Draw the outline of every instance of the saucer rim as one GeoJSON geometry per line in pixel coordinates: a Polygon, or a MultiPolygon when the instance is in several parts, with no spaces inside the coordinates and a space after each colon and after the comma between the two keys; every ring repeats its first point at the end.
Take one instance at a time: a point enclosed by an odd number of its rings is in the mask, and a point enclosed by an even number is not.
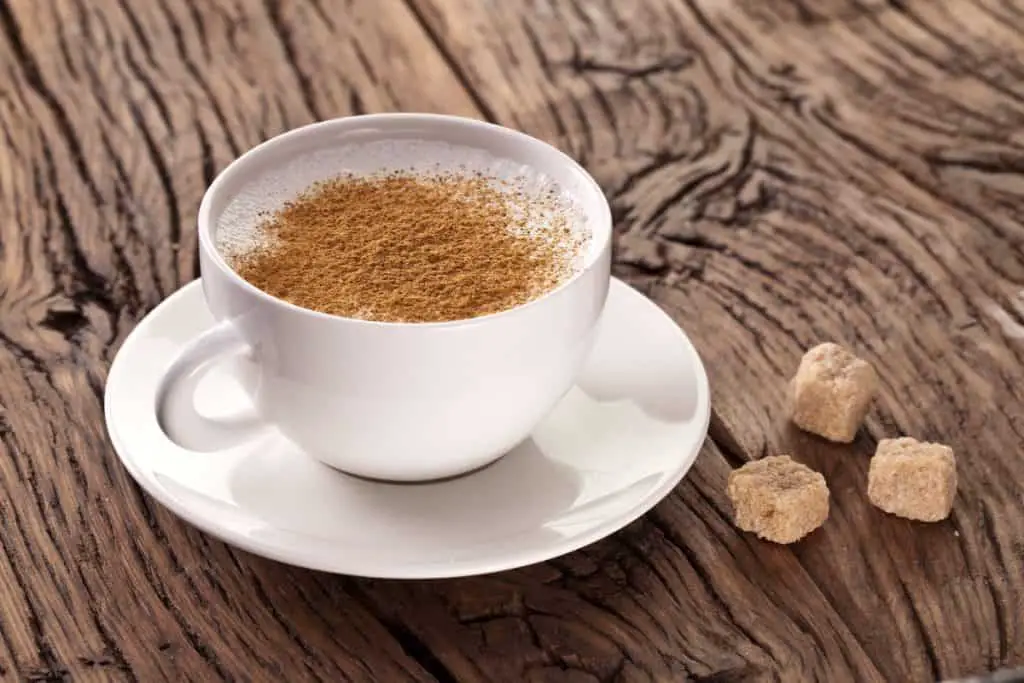
{"type": "Polygon", "coordinates": [[[232,528],[230,524],[217,523],[216,518],[197,513],[164,488],[139,461],[128,453],[128,448],[112,425],[113,395],[127,366],[124,358],[132,355],[132,348],[146,336],[145,331],[161,308],[173,306],[176,301],[202,285],[202,278],[197,278],[179,288],[146,314],[121,344],[110,367],[104,391],[104,420],[107,434],[116,456],[136,484],[148,495],[181,520],[229,545],[249,553],[288,565],[353,577],[400,580],[424,580],[467,577],[514,570],[560,557],[602,540],[636,521],[668,496],[689,472],[706,442],[711,418],[710,386],[702,359],[683,328],[656,303],[619,278],[611,277],[610,287],[624,290],[641,305],[653,306],[675,330],[692,364],[695,382],[687,389],[697,396],[692,422],[700,427],[691,446],[679,459],[676,470],[631,509],[609,517],[582,533],[536,548],[450,562],[410,562],[394,564],[367,562],[350,562],[347,558],[303,551],[300,544],[286,550],[277,543],[262,541],[232,528]]]}

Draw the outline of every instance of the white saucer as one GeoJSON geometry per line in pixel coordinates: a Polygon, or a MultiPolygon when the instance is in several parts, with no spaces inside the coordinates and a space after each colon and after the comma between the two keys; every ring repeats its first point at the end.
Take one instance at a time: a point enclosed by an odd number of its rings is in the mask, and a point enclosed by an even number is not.
{"type": "MultiPolygon", "coordinates": [[[[198,281],[188,284],[154,309],[126,339],[110,369],[105,395],[106,422],[112,442],[126,469],[149,494],[189,523],[244,550],[283,562],[329,572],[385,578],[441,578],[494,572],[539,562],[580,548],[618,530],[646,512],[673,489],[693,463],[704,440],[710,415],[709,390],[704,368],[688,338],[670,318],[641,294],[616,279],[612,284],[597,343],[578,382],[526,442],[489,467],[457,479],[425,484],[389,484],[356,479],[317,463],[270,428],[263,439],[216,454],[187,451],[168,440],[156,422],[155,397],[160,377],[183,344],[213,324],[198,281]]],[[[249,404],[244,389],[246,370],[241,361],[210,368],[197,385],[196,410],[219,418],[244,413],[249,404]]]]}

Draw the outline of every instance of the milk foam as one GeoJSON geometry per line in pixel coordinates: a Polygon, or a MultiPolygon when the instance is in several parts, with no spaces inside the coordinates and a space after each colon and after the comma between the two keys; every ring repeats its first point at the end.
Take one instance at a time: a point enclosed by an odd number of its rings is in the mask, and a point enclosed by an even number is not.
{"type": "MultiPolygon", "coordinates": [[[[523,215],[526,230],[544,232],[550,225],[563,224],[566,216],[575,236],[585,242],[589,236],[586,213],[575,199],[550,177],[531,167],[510,159],[499,157],[478,148],[435,141],[408,139],[386,139],[331,147],[298,156],[264,174],[245,186],[230,202],[218,218],[214,233],[216,249],[228,259],[265,246],[268,241],[261,228],[267,217],[317,182],[346,174],[369,175],[392,171],[403,171],[419,174],[428,174],[441,172],[480,175],[490,180],[495,187],[507,192],[522,192],[525,198],[546,196],[546,201],[530,207],[523,215]],[[556,221],[556,214],[563,216],[562,221],[556,221]]],[[[587,249],[579,249],[575,270],[582,268],[587,249]]]]}

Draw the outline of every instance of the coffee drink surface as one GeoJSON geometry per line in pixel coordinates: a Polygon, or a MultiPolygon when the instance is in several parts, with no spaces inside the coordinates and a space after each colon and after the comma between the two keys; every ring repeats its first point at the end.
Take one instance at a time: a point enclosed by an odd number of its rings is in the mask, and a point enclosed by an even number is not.
{"type": "Polygon", "coordinates": [[[221,214],[215,235],[218,250],[241,277],[270,295],[311,310],[347,317],[386,322],[441,322],[478,317],[520,306],[562,285],[582,268],[589,237],[584,215],[571,196],[549,178],[532,169],[474,148],[417,140],[402,139],[362,143],[316,152],[292,161],[243,190],[221,214]]]}

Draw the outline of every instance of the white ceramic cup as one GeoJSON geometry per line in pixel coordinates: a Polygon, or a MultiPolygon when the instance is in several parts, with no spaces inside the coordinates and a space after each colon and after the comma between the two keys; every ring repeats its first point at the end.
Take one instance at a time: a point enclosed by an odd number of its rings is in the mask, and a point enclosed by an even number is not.
{"type": "MultiPolygon", "coordinates": [[[[394,481],[419,481],[449,477],[477,469],[500,457],[524,439],[570,388],[591,346],[609,287],[611,219],[608,203],[596,182],[579,165],[556,148],[522,133],[472,119],[426,114],[382,114],[335,119],[298,128],[260,144],[230,164],[212,183],[201,202],[198,217],[200,268],[205,299],[218,323],[185,348],[166,372],[156,407],[163,430],[178,444],[194,450],[215,450],[230,446],[231,439],[209,442],[209,431],[180,416],[192,410],[195,377],[233,354],[246,353],[254,370],[250,390],[257,423],[272,426],[322,463],[357,476],[394,481]],[[345,318],[304,309],[268,295],[236,275],[215,247],[215,232],[221,214],[242,189],[267,172],[314,151],[360,141],[406,138],[442,142],[479,149],[544,173],[570,193],[585,214],[590,240],[582,269],[572,279],[536,300],[498,313],[460,321],[436,323],[384,323],[345,318]]],[[[239,438],[251,438],[254,426],[235,426],[239,438]]]]}

